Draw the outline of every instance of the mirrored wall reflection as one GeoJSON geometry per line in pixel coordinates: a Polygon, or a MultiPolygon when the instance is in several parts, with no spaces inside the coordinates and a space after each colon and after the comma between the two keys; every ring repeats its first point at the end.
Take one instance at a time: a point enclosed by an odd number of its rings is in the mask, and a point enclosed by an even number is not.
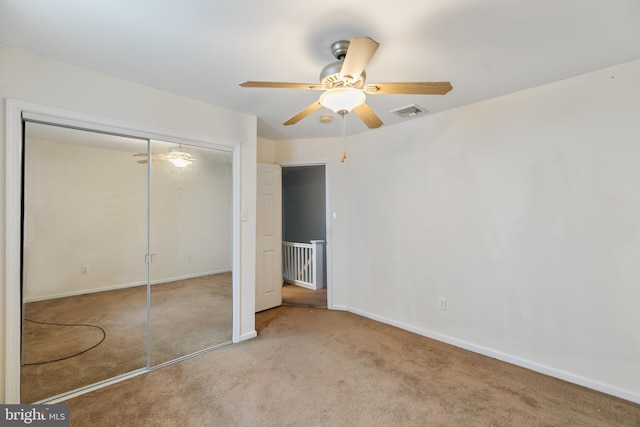
{"type": "Polygon", "coordinates": [[[32,123],[27,123],[25,132],[23,286],[23,311],[21,401],[27,403],[34,402],[145,367],[147,362],[147,270],[144,258],[147,248],[147,171],[132,159],[132,152],[147,152],[148,141],[32,123]]]}
{"type": "Polygon", "coordinates": [[[23,251],[23,310],[21,403],[38,402],[134,371],[151,367],[231,340],[232,322],[231,258],[232,254],[232,154],[227,152],[31,123],[26,123],[25,137],[23,251]]]}
{"type": "Polygon", "coordinates": [[[230,341],[232,337],[232,292],[231,277],[232,255],[232,153],[151,140],[152,161],[150,172],[150,259],[150,362],[153,366],[230,341]]]}

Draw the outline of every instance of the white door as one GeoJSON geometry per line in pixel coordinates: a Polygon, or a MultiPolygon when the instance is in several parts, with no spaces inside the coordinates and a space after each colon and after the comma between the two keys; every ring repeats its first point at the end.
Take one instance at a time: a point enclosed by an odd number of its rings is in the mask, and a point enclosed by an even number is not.
{"type": "Polygon", "coordinates": [[[282,269],[282,183],[281,167],[278,165],[258,163],[257,174],[258,179],[257,188],[257,207],[256,230],[257,235],[256,278],[256,312],[279,306],[283,302],[281,293],[283,280],[282,269]]]}

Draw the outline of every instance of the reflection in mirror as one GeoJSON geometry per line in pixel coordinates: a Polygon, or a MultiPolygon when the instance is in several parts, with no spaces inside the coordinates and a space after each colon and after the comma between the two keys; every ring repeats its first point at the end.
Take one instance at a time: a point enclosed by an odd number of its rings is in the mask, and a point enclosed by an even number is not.
{"type": "Polygon", "coordinates": [[[146,369],[231,342],[232,336],[232,152],[106,134],[33,123],[25,123],[23,218],[21,403],[39,402],[138,370],[146,369]]]}
{"type": "Polygon", "coordinates": [[[180,357],[230,342],[232,337],[232,153],[151,140],[150,202],[150,365],[156,366],[180,357]]]}
{"type": "Polygon", "coordinates": [[[147,170],[132,160],[132,152],[147,152],[148,141],[26,122],[25,140],[23,247],[23,311],[21,397],[23,403],[35,402],[145,367],[147,363],[147,269],[144,259],[147,249],[147,170]]]}

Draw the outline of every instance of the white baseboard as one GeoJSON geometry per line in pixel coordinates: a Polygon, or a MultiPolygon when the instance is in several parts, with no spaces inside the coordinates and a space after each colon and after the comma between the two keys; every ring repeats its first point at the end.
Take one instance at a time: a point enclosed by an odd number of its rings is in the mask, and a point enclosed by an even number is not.
{"type": "Polygon", "coordinates": [[[297,286],[311,290],[319,290],[323,288],[324,287],[316,287],[316,285],[300,281],[291,280],[287,279],[282,280],[288,284],[297,286]]]}
{"type": "MultiPolygon", "coordinates": [[[[106,286],[106,287],[95,288],[76,290],[67,292],[52,294],[24,299],[25,304],[26,303],[66,297],[108,291],[146,285],[146,281],[142,281],[138,282],[135,282],[123,284],[106,286]]],[[[155,280],[150,282],[151,285],[160,284],[176,281],[201,277],[210,275],[226,273],[230,273],[232,270],[225,270],[197,273],[155,280]]]]}
{"type": "Polygon", "coordinates": [[[390,325],[439,341],[502,361],[553,377],[623,399],[636,403],[640,403],[640,394],[627,390],[622,389],[590,379],[511,355],[499,351],[445,335],[414,326],[409,324],[373,314],[362,310],[344,306],[333,306],[334,309],[346,311],[390,325]]]}
{"type": "Polygon", "coordinates": [[[241,342],[257,337],[257,332],[254,330],[243,334],[241,334],[239,342],[241,342]]]}

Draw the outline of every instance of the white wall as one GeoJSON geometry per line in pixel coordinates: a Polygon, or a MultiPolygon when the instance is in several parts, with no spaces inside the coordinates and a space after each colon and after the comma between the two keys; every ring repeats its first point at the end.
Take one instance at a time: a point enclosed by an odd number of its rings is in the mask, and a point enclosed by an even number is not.
{"type": "MultiPolygon", "coordinates": [[[[248,219],[240,223],[240,256],[239,264],[240,286],[240,333],[242,338],[253,336],[255,332],[254,319],[256,161],[256,117],[244,115],[94,72],[77,68],[0,46],[0,99],[13,98],[152,127],[205,137],[223,144],[240,145],[240,180],[238,184],[241,209],[246,210],[248,219]]],[[[5,307],[3,302],[0,307],[0,383],[4,383],[4,355],[6,351],[5,326],[5,307]]],[[[5,189],[5,150],[0,150],[0,188],[5,189]]],[[[0,294],[4,296],[8,286],[19,286],[15,283],[6,284],[4,270],[1,275],[0,294]]],[[[2,228],[0,256],[4,262],[5,233],[2,228]]],[[[5,124],[4,118],[0,123],[0,134],[6,145],[5,124]]],[[[0,214],[3,224],[5,217],[5,205],[0,214]]],[[[3,101],[0,112],[5,117],[5,105],[3,101]]],[[[4,401],[4,390],[0,389],[0,401],[4,401]]]]}
{"type": "Polygon", "coordinates": [[[331,221],[334,305],[447,342],[640,403],[640,194],[637,188],[640,178],[640,60],[619,66],[347,138],[348,160],[339,163],[342,145],[339,138],[327,140],[260,142],[262,156],[282,164],[329,159],[331,205],[339,219],[331,221]],[[440,297],[448,299],[448,311],[437,310],[440,297]]]}
{"type": "Polygon", "coordinates": [[[355,136],[349,140],[348,179],[348,306],[356,312],[630,399],[640,402],[640,110],[640,60],[608,69],[355,136]],[[448,298],[448,312],[437,310],[438,297],[448,298]]]}
{"type": "MultiPolygon", "coordinates": [[[[95,146],[55,142],[28,137],[26,151],[25,194],[24,301],[38,300],[144,284],[148,273],[145,258],[147,246],[147,165],[136,163],[141,157],[133,157],[132,152],[95,146]]],[[[207,150],[191,147],[198,161],[184,168],[178,168],[167,162],[151,162],[151,253],[155,253],[151,271],[151,281],[155,283],[230,271],[232,266],[232,191],[231,152],[218,152],[215,164],[205,156],[207,150]]],[[[146,152],[146,142],[136,141],[139,151],[146,152]]],[[[93,133],[74,131],[85,136],[90,141],[93,133]]]]}
{"type": "MultiPolygon", "coordinates": [[[[260,155],[283,164],[327,161],[330,203],[338,218],[331,221],[333,304],[385,321],[635,400],[640,402],[640,285],[640,236],[640,193],[635,188],[640,180],[640,100],[640,61],[351,137],[347,140],[348,161],[341,164],[342,142],[337,139],[264,142],[260,155]],[[439,296],[448,297],[449,310],[444,314],[435,307],[439,296]]],[[[250,335],[254,328],[256,133],[256,119],[120,80],[0,47],[0,97],[12,97],[118,119],[240,142],[242,162],[241,202],[250,219],[242,224],[241,272],[242,290],[241,334],[250,335]]],[[[4,347],[4,315],[0,316],[0,341],[4,347]]],[[[4,149],[0,163],[4,189],[4,149]]]]}
{"type": "Polygon", "coordinates": [[[276,156],[276,147],[279,142],[278,142],[264,138],[257,138],[257,162],[264,163],[275,164],[277,159],[276,156]]]}
{"type": "Polygon", "coordinates": [[[151,282],[155,283],[228,271],[232,271],[232,153],[217,153],[207,149],[191,147],[187,149],[196,160],[189,166],[182,168],[177,168],[168,161],[152,162],[151,173],[150,250],[154,257],[151,267],[151,282]]]}
{"type": "Polygon", "coordinates": [[[329,183],[326,193],[331,212],[337,216],[328,222],[326,232],[327,238],[326,255],[331,277],[327,279],[329,306],[335,308],[345,308],[348,302],[347,273],[348,269],[347,256],[347,237],[348,221],[346,183],[347,163],[341,163],[341,156],[343,152],[343,141],[339,138],[333,139],[318,139],[286,141],[278,141],[274,144],[267,140],[259,140],[260,151],[266,161],[270,158],[266,153],[273,153],[275,148],[275,162],[283,165],[326,164],[325,172],[328,176],[329,183]]]}

